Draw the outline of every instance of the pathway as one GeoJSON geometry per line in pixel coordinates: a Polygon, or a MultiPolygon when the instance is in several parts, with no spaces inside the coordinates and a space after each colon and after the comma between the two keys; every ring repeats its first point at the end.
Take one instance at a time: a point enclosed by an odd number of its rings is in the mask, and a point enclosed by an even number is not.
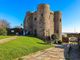
{"type": "Polygon", "coordinates": [[[0,40],[0,44],[2,44],[8,42],[12,40],[14,40],[18,37],[16,36],[12,36],[14,37],[11,37],[3,39],[0,40]]]}
{"type": "Polygon", "coordinates": [[[77,45],[73,44],[75,45],[71,45],[71,48],[69,52],[69,48],[67,44],[62,44],[64,45],[54,45],[56,46],[45,50],[34,53],[30,55],[26,56],[16,59],[17,60],[21,60],[19,59],[25,60],[80,60],[80,50],[78,45],[76,44],[77,45]],[[67,58],[68,59],[66,59],[66,58],[67,58]]]}
{"type": "Polygon", "coordinates": [[[28,56],[25,56],[18,59],[17,60],[21,59],[24,60],[65,60],[64,57],[64,49],[60,48],[55,48],[57,47],[53,48],[55,47],[51,48],[41,51],[35,53],[28,56]]]}

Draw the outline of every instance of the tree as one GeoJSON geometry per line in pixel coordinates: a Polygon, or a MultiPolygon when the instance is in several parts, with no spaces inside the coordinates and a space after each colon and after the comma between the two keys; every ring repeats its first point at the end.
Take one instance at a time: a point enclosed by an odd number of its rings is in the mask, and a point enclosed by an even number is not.
{"type": "Polygon", "coordinates": [[[10,26],[9,23],[5,20],[0,20],[0,35],[7,35],[7,29],[11,27],[10,26]]]}
{"type": "Polygon", "coordinates": [[[10,28],[10,24],[5,20],[0,20],[0,28],[4,27],[5,28],[10,28]]]}
{"type": "Polygon", "coordinates": [[[7,35],[7,30],[4,28],[0,28],[0,35],[7,35]]]}

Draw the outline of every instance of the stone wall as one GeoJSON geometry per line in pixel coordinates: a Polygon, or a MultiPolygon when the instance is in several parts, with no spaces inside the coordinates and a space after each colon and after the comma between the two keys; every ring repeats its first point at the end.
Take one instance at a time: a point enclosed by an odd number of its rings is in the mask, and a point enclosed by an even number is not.
{"type": "Polygon", "coordinates": [[[60,41],[61,39],[62,41],[62,15],[60,11],[56,11],[55,13],[54,11],[54,33],[57,34],[57,35],[60,41]]]}

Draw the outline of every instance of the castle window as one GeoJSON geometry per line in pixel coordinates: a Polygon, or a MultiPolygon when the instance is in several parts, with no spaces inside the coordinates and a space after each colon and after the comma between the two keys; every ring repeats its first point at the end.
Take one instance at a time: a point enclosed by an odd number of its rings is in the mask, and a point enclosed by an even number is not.
{"type": "Polygon", "coordinates": [[[43,14],[41,14],[41,17],[43,17],[43,14]]]}
{"type": "Polygon", "coordinates": [[[50,15],[49,18],[50,20],[50,15]]]}
{"type": "Polygon", "coordinates": [[[35,22],[37,19],[38,18],[34,18],[35,22]]]}
{"type": "Polygon", "coordinates": [[[34,31],[34,34],[36,37],[37,33],[36,28],[34,31]]]}
{"type": "Polygon", "coordinates": [[[40,22],[41,24],[43,21],[43,19],[41,19],[40,22]]]}
{"type": "Polygon", "coordinates": [[[56,29],[56,33],[59,33],[58,29],[57,31],[56,29]]]}
{"type": "Polygon", "coordinates": [[[61,23],[61,18],[60,21],[61,23]]]}
{"type": "Polygon", "coordinates": [[[41,24],[41,22],[38,23],[41,24]]]}

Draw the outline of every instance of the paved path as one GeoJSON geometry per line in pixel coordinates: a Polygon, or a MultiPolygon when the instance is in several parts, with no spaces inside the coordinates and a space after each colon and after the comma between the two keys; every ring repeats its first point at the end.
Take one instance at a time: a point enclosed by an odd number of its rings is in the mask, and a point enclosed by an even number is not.
{"type": "MultiPolygon", "coordinates": [[[[47,50],[37,52],[27,56],[22,57],[19,59],[26,60],[80,60],[80,50],[78,45],[70,45],[68,46],[69,45],[65,44],[63,45],[55,45],[55,49],[53,46],[53,48],[45,49],[47,50]],[[69,51],[69,46],[72,46],[71,47],[71,49],[69,51]]],[[[18,58],[17,60],[19,60],[18,58]]]]}
{"type": "Polygon", "coordinates": [[[12,36],[14,37],[11,37],[3,39],[0,40],[0,44],[2,44],[8,42],[12,40],[14,40],[18,37],[16,36],[12,36]]]}
{"type": "MultiPolygon", "coordinates": [[[[26,60],[65,60],[64,57],[64,49],[58,48],[53,48],[55,47],[51,48],[41,51],[35,53],[28,56],[25,56],[19,59],[26,60]]],[[[19,60],[18,58],[17,60],[19,60]]]]}

